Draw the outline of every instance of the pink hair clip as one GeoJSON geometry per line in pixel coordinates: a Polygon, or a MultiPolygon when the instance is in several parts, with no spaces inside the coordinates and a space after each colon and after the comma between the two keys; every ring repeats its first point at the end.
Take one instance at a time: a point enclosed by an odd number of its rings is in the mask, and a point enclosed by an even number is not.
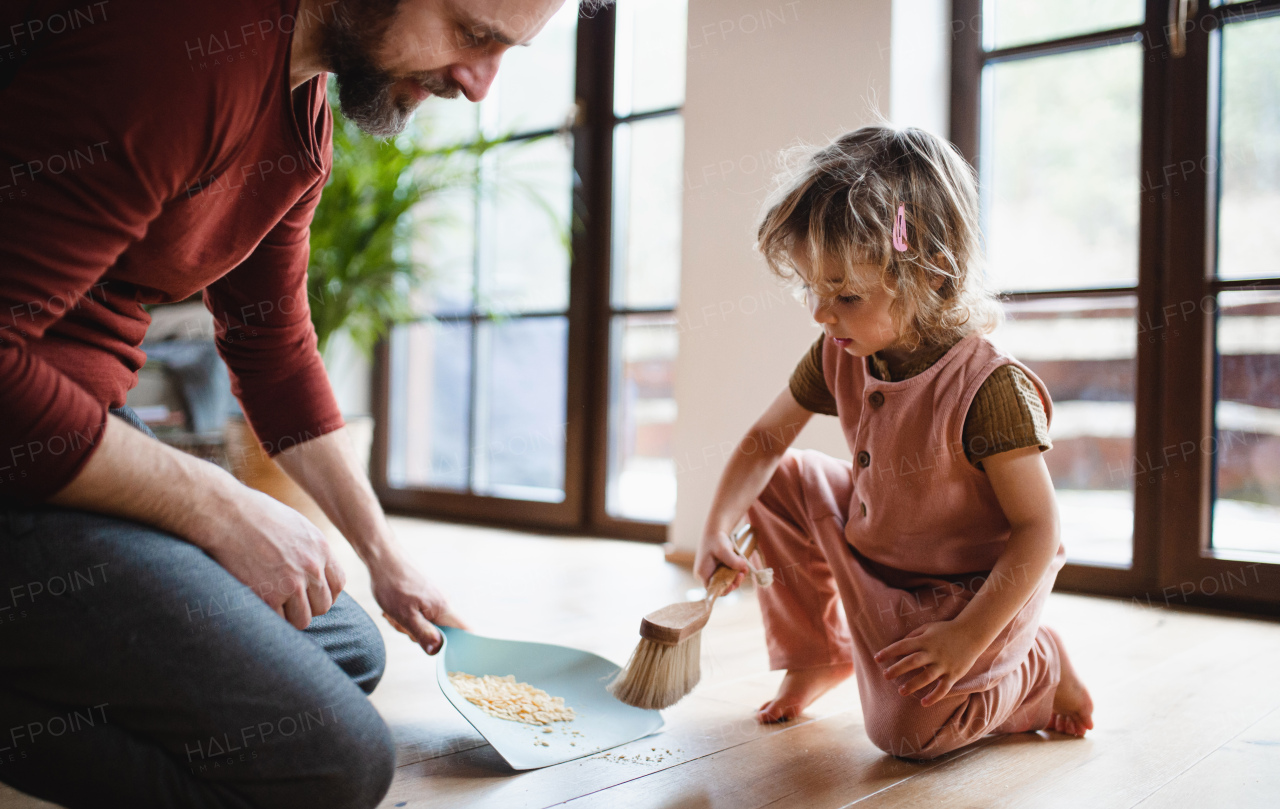
{"type": "Polygon", "coordinates": [[[898,208],[894,221],[892,236],[893,247],[899,252],[906,252],[909,247],[906,238],[906,227],[905,204],[900,204],[898,208]]]}

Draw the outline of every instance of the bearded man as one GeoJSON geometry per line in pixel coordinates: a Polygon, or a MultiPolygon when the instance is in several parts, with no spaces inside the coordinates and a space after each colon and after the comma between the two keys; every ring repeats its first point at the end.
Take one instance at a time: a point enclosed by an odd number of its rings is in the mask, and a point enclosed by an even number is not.
{"type": "Polygon", "coordinates": [[[262,445],[322,507],[368,567],[376,600],[394,625],[433,654],[442,642],[435,624],[458,625],[440,593],[398,548],[364,472],[357,464],[316,346],[305,294],[309,224],[330,168],[332,121],[326,99],[327,72],[337,75],[342,111],[369,133],[385,137],[402,131],[415,106],[429,96],[484,98],[507,49],[528,43],[564,0],[8,0],[0,10],[0,781],[64,806],[372,807],[390,786],[395,755],[388,729],[365,697],[381,678],[385,657],[377,627],[343,590],[345,577],[320,532],[297,512],[244,486],[222,470],[161,444],[123,404],[146,357],[139,348],[150,319],[143,306],[180,300],[200,291],[219,324],[218,344],[245,414],[262,445]]]}

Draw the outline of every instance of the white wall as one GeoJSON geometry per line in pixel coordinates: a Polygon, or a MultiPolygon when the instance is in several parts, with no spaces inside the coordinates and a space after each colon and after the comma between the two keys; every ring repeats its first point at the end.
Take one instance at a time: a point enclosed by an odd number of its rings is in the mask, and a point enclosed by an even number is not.
{"type": "MultiPolygon", "coordinates": [[[[690,0],[686,107],[683,268],[679,314],[681,329],[675,388],[679,411],[675,435],[678,495],[676,516],[669,535],[674,551],[693,551],[726,455],[776,394],[784,388],[791,371],[819,332],[803,306],[778,285],[753,249],[755,227],[781,149],[801,141],[818,144],[889,113],[892,0],[690,0]]],[[[834,419],[816,416],[795,443],[847,458],[848,452],[834,419]]]]}

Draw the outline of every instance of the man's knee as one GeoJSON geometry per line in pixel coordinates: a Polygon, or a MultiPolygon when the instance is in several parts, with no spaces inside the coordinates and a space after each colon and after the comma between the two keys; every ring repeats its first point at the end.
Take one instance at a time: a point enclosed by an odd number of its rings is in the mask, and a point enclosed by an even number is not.
{"type": "Polygon", "coordinates": [[[372,694],[385,672],[386,660],[385,647],[381,636],[375,628],[365,645],[357,665],[348,673],[366,695],[372,694]]]}
{"type": "Polygon", "coordinates": [[[349,677],[367,694],[372,693],[385,671],[386,659],[385,647],[380,631],[370,616],[347,593],[339,595],[329,612],[313,621],[308,633],[349,677]]]}
{"type": "Polygon", "coordinates": [[[361,611],[363,617],[357,642],[357,652],[353,655],[350,663],[343,668],[366,695],[372,694],[384,674],[386,665],[386,653],[384,641],[378,629],[369,616],[361,611]]]}
{"type": "Polygon", "coordinates": [[[366,701],[367,713],[349,738],[345,740],[345,750],[337,751],[349,772],[344,780],[352,786],[349,792],[349,803],[325,804],[360,809],[375,807],[387,793],[394,775],[396,759],[396,749],[389,729],[372,704],[366,701]]]}
{"type": "Polygon", "coordinates": [[[315,776],[298,782],[298,807],[321,805],[337,809],[370,809],[378,804],[389,789],[395,770],[395,747],[390,731],[374,707],[364,698],[334,706],[333,723],[309,747],[306,770],[315,776]]]}

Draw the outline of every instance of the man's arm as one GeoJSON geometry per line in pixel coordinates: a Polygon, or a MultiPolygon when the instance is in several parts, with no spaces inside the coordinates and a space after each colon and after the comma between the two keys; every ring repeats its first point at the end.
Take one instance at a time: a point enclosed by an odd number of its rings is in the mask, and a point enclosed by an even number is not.
{"type": "Polygon", "coordinates": [[[344,581],[321,533],[296,512],[242,485],[216,467],[150,440],[121,420],[108,417],[106,406],[41,354],[38,342],[68,311],[76,311],[78,334],[91,344],[107,335],[134,333],[141,321],[134,288],[102,282],[109,268],[146,233],[163,208],[211,158],[207,135],[222,109],[198,95],[212,85],[190,81],[182,71],[157,70],[152,60],[131,58],[153,29],[168,30],[156,9],[126,5],[34,52],[0,96],[0,498],[7,504],[54,503],[154,525],[198,545],[300,628],[328,608],[344,581]],[[188,100],[188,108],[174,110],[177,98],[188,100]]]}
{"type": "Polygon", "coordinates": [[[434,624],[462,627],[462,622],[450,612],[444,597],[408,560],[396,541],[366,474],[359,464],[348,431],[343,428],[282,452],[275,460],[315,501],[353,547],[370,570],[375,597],[394,627],[413,638],[428,654],[434,654],[441,646],[441,637],[434,624]]]}
{"type": "Polygon", "coordinates": [[[244,486],[220,468],[149,438],[119,418],[109,417],[100,443],[76,477],[49,500],[54,504],[121,517],[158,528],[196,544],[299,629],[305,629],[312,617],[327,612],[346,580],[322,533],[299,513],[268,496],[244,486]]]}
{"type": "Polygon", "coordinates": [[[419,573],[398,548],[364,470],[357,463],[320,355],[311,321],[306,272],[309,260],[309,226],[323,186],[318,181],[241,265],[206,289],[205,300],[219,327],[217,345],[232,374],[233,388],[255,433],[266,450],[318,504],[369,567],[375,596],[390,621],[432,655],[440,648],[441,638],[433,623],[461,626],[449,613],[443,596],[419,573]]]}
{"type": "MultiPolygon", "coordinates": [[[[32,347],[69,312],[76,312],[90,341],[110,331],[110,326],[134,327],[132,289],[123,293],[103,282],[103,276],[130,244],[140,238],[161,208],[172,179],[152,161],[137,159],[159,146],[137,133],[125,138],[115,126],[119,119],[109,106],[114,103],[120,115],[131,115],[150,102],[143,87],[124,99],[104,98],[104,84],[118,78],[104,70],[104,61],[73,48],[76,38],[64,37],[57,46],[32,54],[12,84],[0,92],[0,497],[11,503],[39,502],[70,482],[102,440],[107,407],[32,347]]],[[[166,144],[167,148],[180,150],[184,143],[166,144]]]]}

